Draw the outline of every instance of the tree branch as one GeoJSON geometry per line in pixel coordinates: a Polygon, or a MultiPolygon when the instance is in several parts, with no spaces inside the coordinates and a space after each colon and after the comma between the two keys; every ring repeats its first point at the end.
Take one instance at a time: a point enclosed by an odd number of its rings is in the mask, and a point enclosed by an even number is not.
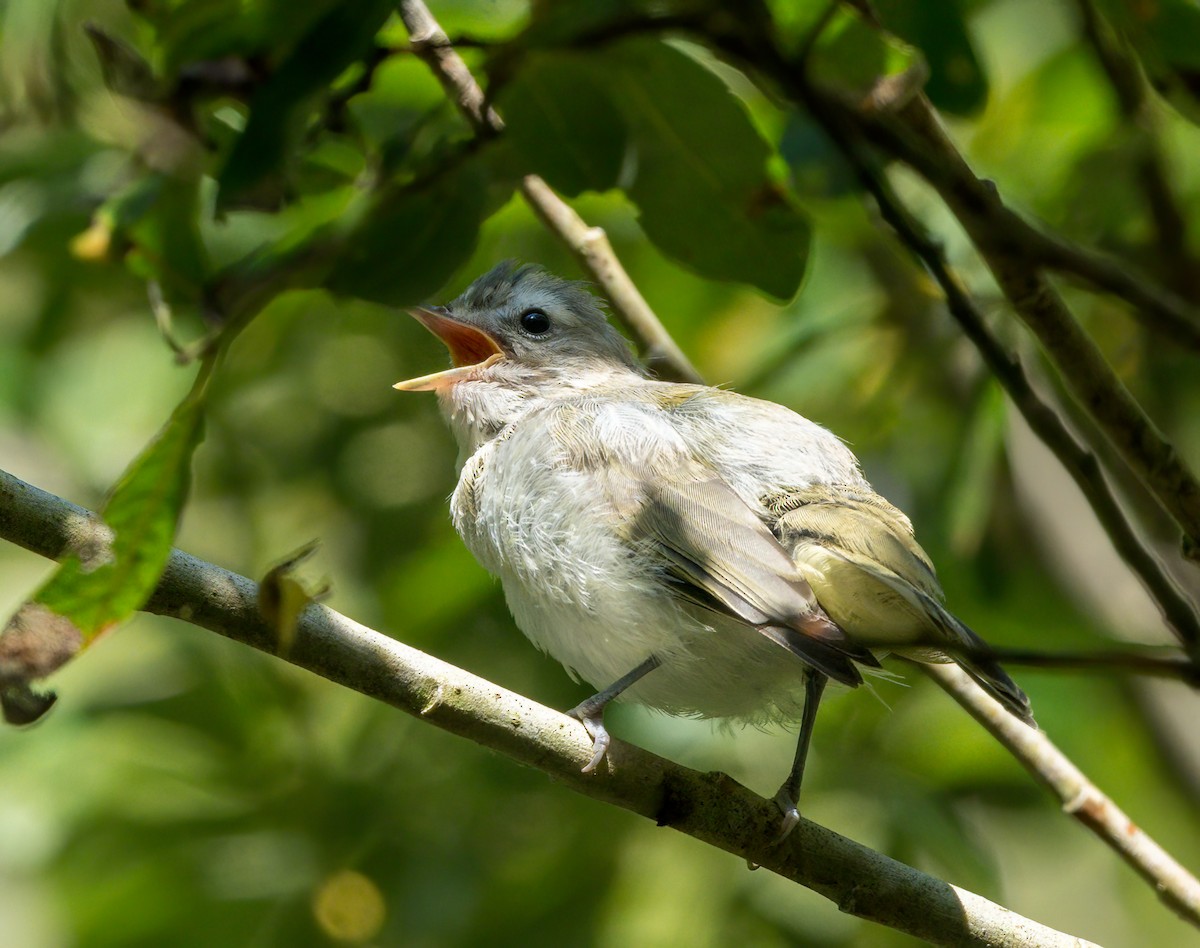
{"type": "MultiPolygon", "coordinates": [[[[787,83],[806,106],[825,115],[833,115],[889,154],[911,165],[936,189],[972,239],[1011,305],[1041,344],[1071,392],[1155,500],[1177,524],[1183,534],[1185,555],[1200,556],[1200,484],[1178,453],[1147,416],[1082,327],[1026,249],[1012,237],[1012,221],[1021,219],[1002,203],[992,185],[977,178],[942,129],[925,96],[917,95],[894,117],[858,109],[833,92],[819,88],[780,59],[787,83]]],[[[1035,228],[1023,228],[1043,249],[1057,245],[1055,240],[1044,238],[1035,228]]]]}
{"type": "Polygon", "coordinates": [[[1052,360],[1072,394],[1165,511],[1176,521],[1193,553],[1200,548],[1200,483],[1176,451],[1145,413],[1105,359],[1095,342],[1088,336],[1047,278],[1032,267],[1004,236],[998,240],[992,222],[1008,213],[990,186],[975,177],[943,131],[927,101],[922,95],[906,108],[906,117],[941,159],[943,167],[952,166],[956,185],[940,192],[977,245],[1006,296],[1052,360]],[[953,195],[968,188],[976,191],[968,201],[955,200],[953,195]]]}
{"type": "MultiPolygon", "coordinates": [[[[700,375],[663,326],[622,266],[601,227],[590,226],[537,175],[527,175],[521,183],[522,194],[541,221],[571,250],[579,264],[603,290],[617,317],[636,340],[649,365],[665,378],[700,383],[700,375]]],[[[399,8],[415,53],[425,61],[466,118],[481,135],[499,134],[503,129],[503,120],[489,104],[474,77],[422,0],[401,0],[399,8]]]]}
{"type": "Polygon", "coordinates": [[[450,43],[446,34],[422,0],[400,0],[399,11],[409,35],[413,52],[425,61],[448,95],[478,134],[485,135],[496,134],[503,130],[503,122],[498,114],[486,101],[484,94],[465,63],[450,43]]]}
{"type": "Polygon", "coordinates": [[[807,106],[816,97],[854,123],[872,144],[913,168],[934,188],[967,229],[986,260],[990,254],[1015,257],[1030,268],[1044,267],[1074,276],[1133,305],[1133,316],[1149,329],[1190,350],[1200,352],[1200,312],[1173,293],[1132,271],[1114,256],[1086,248],[1037,227],[1003,203],[992,182],[978,179],[944,132],[929,101],[922,95],[913,96],[898,112],[863,108],[833,90],[819,87],[804,76],[797,77],[790,63],[781,62],[775,71],[807,106]]]}
{"type": "Polygon", "coordinates": [[[1030,427],[1058,459],[1084,495],[1117,551],[1159,608],[1165,621],[1189,650],[1194,660],[1200,655],[1200,619],[1192,602],[1180,589],[1137,532],[1105,478],[1097,456],[1075,436],[1053,407],[1038,395],[1018,357],[1008,352],[994,335],[974,301],[947,262],[942,247],[902,203],[855,127],[841,111],[828,109],[824,100],[816,97],[809,105],[812,113],[844,155],[864,189],[873,197],[883,219],[892,227],[900,241],[922,262],[944,293],[948,309],[1030,427]]]}
{"type": "MultiPolygon", "coordinates": [[[[777,807],[721,773],[699,773],[620,741],[613,741],[601,771],[588,775],[579,771],[592,754],[590,737],[576,721],[367,628],[323,606],[310,603],[301,616],[284,660],[540,770],[578,793],[624,808],[766,868],[832,899],[841,911],[903,931],[938,945],[1042,948],[1091,944],[1031,921],[977,895],[920,872],[804,819],[783,845],[774,842],[780,816],[777,807]]],[[[259,612],[257,585],[250,580],[176,550],[144,611],[181,619],[273,655],[277,653],[278,637],[259,612]]],[[[40,555],[58,559],[85,546],[104,546],[110,535],[96,515],[0,471],[0,535],[40,555]]]]}
{"type": "Polygon", "coordinates": [[[1200,925],[1200,882],[1166,852],[1105,795],[1060,751],[1043,734],[1022,724],[974,683],[968,674],[955,664],[920,665],[922,670],[950,694],[1023,764],[1032,775],[1051,790],[1062,802],[1064,811],[1082,823],[1103,840],[1128,864],[1153,886],[1165,904],[1194,925],[1200,925]]]}
{"type": "MultiPolygon", "coordinates": [[[[984,642],[976,645],[948,644],[944,639],[932,636],[906,643],[906,648],[924,648],[945,653],[957,659],[995,661],[1007,667],[1018,666],[1066,671],[1099,671],[1178,681],[1200,690],[1200,668],[1183,656],[1168,654],[1166,649],[1140,650],[1113,649],[1072,651],[1046,651],[1035,649],[994,647],[984,642]]],[[[887,651],[894,641],[861,639],[856,642],[871,650],[887,651]]]]}

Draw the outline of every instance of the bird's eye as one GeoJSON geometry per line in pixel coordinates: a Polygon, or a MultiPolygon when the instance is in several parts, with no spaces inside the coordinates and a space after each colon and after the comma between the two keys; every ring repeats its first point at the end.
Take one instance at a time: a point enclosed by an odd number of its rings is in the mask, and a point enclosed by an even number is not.
{"type": "Polygon", "coordinates": [[[549,317],[543,311],[536,309],[532,309],[522,314],[520,318],[520,325],[525,332],[535,335],[540,335],[549,331],[551,324],[549,317]]]}

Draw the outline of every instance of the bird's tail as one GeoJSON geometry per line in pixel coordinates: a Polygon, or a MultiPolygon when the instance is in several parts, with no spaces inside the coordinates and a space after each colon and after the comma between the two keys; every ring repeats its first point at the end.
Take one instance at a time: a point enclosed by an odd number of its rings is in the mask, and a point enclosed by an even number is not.
{"type": "Polygon", "coordinates": [[[953,623],[953,627],[965,648],[963,652],[952,655],[953,659],[990,695],[1002,704],[1008,711],[1033,728],[1037,728],[1028,696],[1011,678],[994,658],[988,657],[988,647],[985,641],[959,620],[946,613],[953,623]]]}

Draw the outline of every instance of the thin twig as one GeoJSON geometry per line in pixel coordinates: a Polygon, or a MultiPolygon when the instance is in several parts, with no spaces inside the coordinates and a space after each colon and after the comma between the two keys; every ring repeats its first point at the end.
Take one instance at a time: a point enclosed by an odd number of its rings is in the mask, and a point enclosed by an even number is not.
{"type": "Polygon", "coordinates": [[[1008,207],[993,212],[999,234],[1004,234],[1010,251],[1022,254],[1033,264],[1044,266],[1066,276],[1073,276],[1096,289],[1110,293],[1132,305],[1132,314],[1138,322],[1167,341],[1193,352],[1200,352],[1200,313],[1173,292],[1159,286],[1142,274],[1134,272],[1112,255],[1086,248],[1036,227],[1008,207]]]}
{"type": "MultiPolygon", "coordinates": [[[[947,642],[942,638],[930,637],[905,644],[905,649],[924,648],[944,653],[958,659],[986,659],[1005,665],[1068,671],[1104,671],[1178,681],[1200,689],[1200,668],[1186,657],[1176,654],[1163,654],[1167,650],[1141,651],[1118,649],[1049,652],[1042,650],[992,646],[986,643],[971,645],[947,642]]],[[[889,651],[895,647],[895,641],[856,639],[856,643],[873,650],[889,651]]]]}
{"type": "MultiPolygon", "coordinates": [[[[527,175],[520,188],[524,197],[539,218],[573,253],[580,265],[603,290],[619,320],[635,338],[651,366],[664,378],[681,381],[700,382],[699,374],[666,330],[620,263],[602,228],[590,226],[537,175],[527,175]]],[[[465,117],[480,135],[497,134],[503,130],[503,120],[488,103],[482,90],[422,0],[400,0],[400,15],[410,35],[413,49],[429,66],[465,117]]]]}
{"type": "Polygon", "coordinates": [[[447,93],[478,134],[483,136],[499,133],[503,128],[503,122],[498,113],[487,104],[483,91],[475,81],[466,64],[450,44],[446,34],[422,0],[400,0],[399,11],[409,35],[413,51],[426,62],[447,93]]]}
{"type": "MultiPolygon", "coordinates": [[[[577,721],[377,633],[319,604],[310,604],[300,616],[291,649],[284,660],[534,767],[578,793],[621,807],[744,858],[832,899],[842,911],[883,924],[938,945],[1087,948],[1088,943],[1028,920],[977,895],[938,880],[804,819],[783,845],[774,842],[779,820],[777,805],[752,793],[725,775],[693,771],[618,740],[610,746],[605,765],[590,776],[579,771],[591,755],[591,740],[577,721]]],[[[276,632],[260,613],[256,583],[176,550],[144,610],[181,619],[274,655],[277,645],[276,632]]],[[[84,543],[107,543],[106,529],[92,513],[0,471],[0,535],[38,554],[56,558],[84,543]]]]}
{"type": "Polygon", "coordinates": [[[1200,351],[1200,312],[1167,289],[1134,272],[1112,255],[1086,248],[1037,227],[1003,203],[992,183],[976,177],[942,129],[926,97],[917,96],[898,114],[861,110],[848,98],[803,80],[812,94],[852,118],[867,139],[881,149],[912,167],[934,187],[962,222],[981,222],[986,230],[986,246],[1015,257],[1032,267],[1040,266],[1076,277],[1133,305],[1133,315],[1149,329],[1189,350],[1200,351]]]}
{"type": "Polygon", "coordinates": [[[156,280],[149,280],[147,284],[148,302],[158,330],[163,339],[174,354],[176,362],[182,366],[207,356],[219,344],[223,331],[223,327],[213,327],[202,337],[190,343],[181,343],[175,334],[172,311],[164,296],[161,285],[156,280]]]}
{"type": "Polygon", "coordinates": [[[1023,764],[1034,777],[1044,784],[1062,801],[1063,809],[1102,839],[1128,864],[1153,886],[1167,905],[1193,924],[1200,924],[1200,882],[1167,853],[1104,794],[1041,732],[1026,726],[988,695],[957,665],[920,665],[924,672],[950,694],[1023,764]]]}
{"type": "Polygon", "coordinates": [[[543,179],[536,175],[527,175],[522,181],[522,193],[543,223],[563,241],[603,289],[615,312],[621,315],[623,323],[634,331],[647,364],[661,376],[696,383],[703,381],[700,375],[656,316],[616,256],[602,227],[588,225],[567,203],[559,199],[543,179]]]}

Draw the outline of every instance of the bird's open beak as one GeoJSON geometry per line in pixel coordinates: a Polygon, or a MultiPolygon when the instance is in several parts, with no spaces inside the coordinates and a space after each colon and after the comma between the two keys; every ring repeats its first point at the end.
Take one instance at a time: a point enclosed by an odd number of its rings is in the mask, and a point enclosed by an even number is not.
{"type": "Polygon", "coordinates": [[[484,331],[436,310],[418,306],[407,311],[445,344],[450,352],[453,368],[440,372],[395,383],[393,388],[403,391],[438,390],[469,377],[478,370],[491,365],[503,357],[503,353],[496,341],[484,331]]]}

